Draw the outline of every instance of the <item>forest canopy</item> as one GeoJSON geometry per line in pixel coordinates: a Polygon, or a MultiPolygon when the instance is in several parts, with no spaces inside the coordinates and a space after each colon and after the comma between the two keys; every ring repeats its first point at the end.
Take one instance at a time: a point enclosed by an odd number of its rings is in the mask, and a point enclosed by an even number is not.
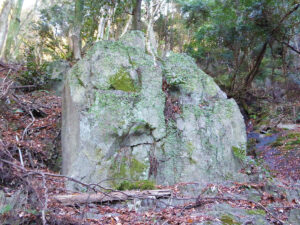
{"type": "Polygon", "coordinates": [[[148,51],[163,57],[168,51],[185,52],[195,58],[197,62],[203,70],[215,78],[221,87],[227,91],[229,95],[234,96],[241,92],[245,92],[251,85],[254,79],[264,79],[268,76],[272,81],[281,80],[290,75],[295,75],[298,66],[293,63],[299,56],[299,24],[300,16],[299,3],[295,0],[284,1],[272,0],[163,0],[124,0],[101,0],[97,1],[89,0],[56,0],[52,1],[42,0],[31,1],[27,0],[1,0],[1,33],[0,40],[1,58],[5,61],[17,61],[25,63],[28,58],[28,51],[34,54],[35,63],[39,66],[46,62],[56,60],[79,60],[96,41],[103,40],[117,40],[129,30],[134,29],[142,30],[146,35],[149,42],[148,51]]]}

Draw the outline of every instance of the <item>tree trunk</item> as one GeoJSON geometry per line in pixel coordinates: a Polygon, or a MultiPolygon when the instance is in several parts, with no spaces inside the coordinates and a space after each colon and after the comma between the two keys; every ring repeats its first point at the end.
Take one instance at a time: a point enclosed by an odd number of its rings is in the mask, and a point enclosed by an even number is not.
{"type": "Polygon", "coordinates": [[[20,17],[24,0],[17,0],[16,4],[14,7],[12,16],[8,31],[7,36],[4,53],[4,57],[7,61],[8,60],[12,58],[12,54],[14,50],[15,45],[20,28],[20,17]]]}
{"type": "Polygon", "coordinates": [[[8,31],[5,48],[4,55],[5,59],[7,60],[12,59],[12,56],[14,51],[17,38],[20,28],[20,17],[23,5],[24,0],[17,0],[16,4],[14,7],[12,16],[8,31]]]}
{"type": "Polygon", "coordinates": [[[108,11],[108,16],[107,25],[105,33],[105,39],[108,40],[110,39],[111,28],[113,20],[114,10],[113,6],[112,8],[111,6],[108,11]]]}
{"type": "Polygon", "coordinates": [[[83,15],[83,0],[76,0],[75,5],[75,17],[72,32],[73,58],[74,59],[76,60],[81,59],[81,26],[83,15]]]}
{"type": "Polygon", "coordinates": [[[123,30],[120,36],[121,37],[123,37],[128,30],[130,25],[132,21],[132,17],[130,14],[129,17],[123,30]]]}
{"type": "Polygon", "coordinates": [[[166,56],[167,52],[169,52],[171,48],[172,34],[172,24],[170,28],[169,29],[169,24],[168,24],[170,12],[170,4],[173,4],[171,3],[167,3],[165,9],[165,19],[163,31],[164,41],[163,56],[166,56]]]}
{"type": "Polygon", "coordinates": [[[147,14],[147,23],[146,42],[146,49],[149,54],[152,55],[155,67],[157,65],[156,61],[157,49],[157,44],[154,31],[153,28],[155,22],[157,18],[155,19],[161,7],[165,2],[165,0],[158,0],[154,1],[151,1],[147,2],[146,6],[147,14]]]}
{"type": "Polygon", "coordinates": [[[258,56],[255,61],[255,63],[250,71],[247,75],[245,79],[244,83],[241,89],[241,91],[244,91],[248,88],[246,87],[250,87],[252,82],[257,74],[258,74],[259,68],[264,57],[267,47],[267,45],[273,41],[273,36],[277,31],[280,27],[281,24],[292,14],[300,7],[300,3],[298,3],[289,11],[283,16],[277,25],[271,32],[269,35],[269,36],[263,45],[263,46],[258,56]]]}
{"type": "Polygon", "coordinates": [[[10,13],[12,6],[12,0],[6,0],[3,4],[2,11],[1,9],[0,16],[0,59],[2,55],[3,54],[1,54],[4,47],[5,39],[7,34],[8,28],[9,13],[10,13]]]}
{"type": "Polygon", "coordinates": [[[105,9],[101,8],[100,12],[101,14],[101,15],[98,26],[97,40],[102,40],[104,37],[104,31],[105,27],[106,19],[104,15],[105,13],[105,9]]]}
{"type": "Polygon", "coordinates": [[[135,30],[141,30],[141,6],[142,0],[136,0],[136,2],[133,12],[133,24],[132,29],[135,30]]]}
{"type": "Polygon", "coordinates": [[[243,87],[243,91],[247,89],[247,87],[250,87],[252,82],[257,74],[259,70],[259,68],[264,57],[269,41],[266,41],[263,45],[263,46],[259,54],[256,59],[255,63],[250,71],[246,77],[245,80],[243,87]]]}

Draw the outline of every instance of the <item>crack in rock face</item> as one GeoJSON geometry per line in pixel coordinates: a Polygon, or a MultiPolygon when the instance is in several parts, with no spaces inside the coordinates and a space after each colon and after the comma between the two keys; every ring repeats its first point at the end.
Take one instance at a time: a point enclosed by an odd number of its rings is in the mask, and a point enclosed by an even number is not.
{"type": "MultiPolygon", "coordinates": [[[[231,178],[242,179],[242,175],[238,173],[241,165],[238,159],[233,155],[232,147],[244,149],[246,145],[246,134],[244,120],[235,101],[227,98],[211,78],[199,69],[192,58],[184,54],[172,53],[155,67],[152,57],[144,52],[145,41],[143,33],[136,31],[128,33],[121,41],[104,41],[96,43],[82,59],[68,72],[64,90],[62,139],[63,151],[63,173],[88,183],[96,183],[107,180],[103,185],[107,187],[117,187],[124,179],[135,180],[151,180],[157,184],[164,185],[171,185],[178,182],[225,180],[231,178]]],[[[77,188],[73,184],[69,184],[69,188],[77,188]]]]}

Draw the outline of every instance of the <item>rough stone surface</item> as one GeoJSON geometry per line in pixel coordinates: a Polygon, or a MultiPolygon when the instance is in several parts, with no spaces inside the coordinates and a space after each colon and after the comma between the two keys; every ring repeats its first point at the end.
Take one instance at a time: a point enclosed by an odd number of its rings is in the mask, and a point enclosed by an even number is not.
{"type": "MultiPolygon", "coordinates": [[[[251,220],[252,224],[259,225],[267,225],[271,223],[266,219],[266,215],[265,211],[257,209],[250,210],[238,208],[234,208],[228,204],[224,203],[220,203],[222,204],[214,205],[206,215],[211,215],[209,216],[218,217],[221,223],[215,222],[211,224],[230,224],[235,225],[248,224],[251,220]]],[[[207,224],[209,223],[205,223],[203,224],[207,224]]]]}
{"type": "Polygon", "coordinates": [[[89,183],[96,183],[108,179],[103,185],[115,187],[124,179],[140,180],[149,179],[159,184],[167,185],[179,182],[223,180],[229,178],[236,178],[240,165],[239,160],[234,157],[232,147],[244,149],[246,141],[245,125],[241,114],[236,103],[233,99],[228,99],[211,78],[198,68],[192,58],[186,55],[172,53],[155,67],[151,55],[146,54],[143,46],[144,36],[140,33],[126,35],[122,40],[114,42],[104,41],[96,43],[83,59],[76,64],[68,73],[64,91],[62,140],[63,148],[63,173],[89,183]]]}
{"type": "Polygon", "coordinates": [[[300,209],[292,209],[289,216],[288,220],[289,224],[300,224],[300,209]]]}
{"type": "Polygon", "coordinates": [[[60,96],[62,95],[64,86],[64,79],[67,72],[70,68],[70,66],[68,62],[63,60],[60,60],[52,62],[46,68],[48,74],[52,74],[51,75],[49,83],[50,89],[55,91],[56,94],[60,96]]]}

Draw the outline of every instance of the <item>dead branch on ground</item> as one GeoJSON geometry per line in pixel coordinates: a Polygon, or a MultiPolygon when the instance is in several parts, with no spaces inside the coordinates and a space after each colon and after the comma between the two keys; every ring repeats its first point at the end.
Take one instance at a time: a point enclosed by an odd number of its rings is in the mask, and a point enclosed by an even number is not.
{"type": "Polygon", "coordinates": [[[121,191],[123,192],[117,191],[111,192],[107,194],[100,193],[90,194],[86,193],[69,195],[59,195],[53,196],[53,199],[65,205],[67,205],[82,204],[87,202],[90,203],[102,203],[116,201],[123,201],[135,199],[144,199],[151,198],[155,199],[162,198],[166,198],[171,196],[171,190],[169,189],[158,189],[160,190],[156,190],[134,191],[136,190],[128,191],[121,191]]]}

